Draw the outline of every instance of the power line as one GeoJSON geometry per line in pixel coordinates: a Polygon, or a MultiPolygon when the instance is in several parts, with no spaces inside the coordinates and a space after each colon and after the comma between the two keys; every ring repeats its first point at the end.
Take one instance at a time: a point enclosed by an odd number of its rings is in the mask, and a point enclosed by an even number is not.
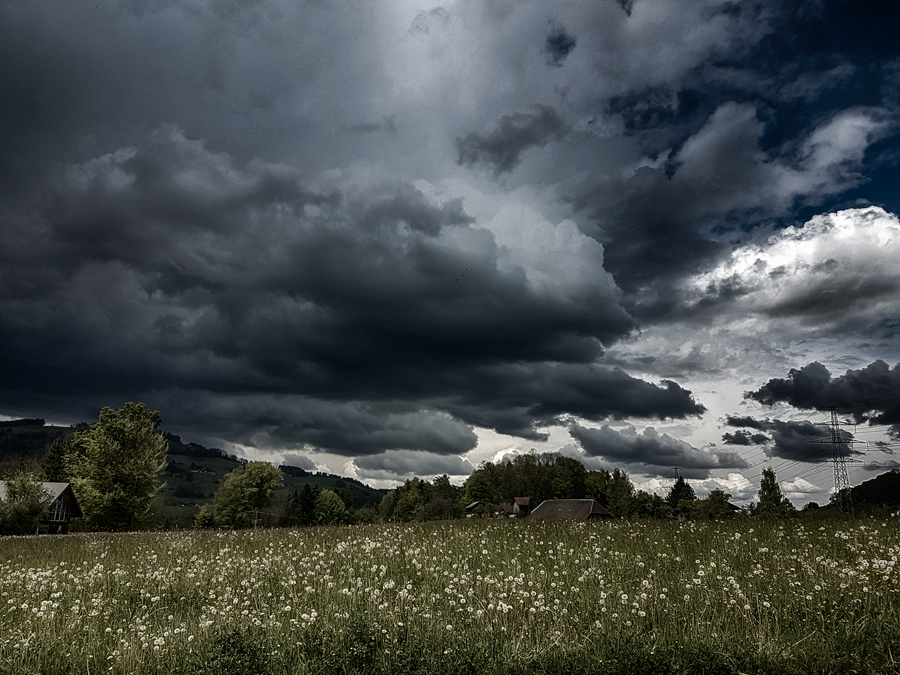
{"type": "Polygon", "coordinates": [[[830,432],[830,439],[820,439],[808,441],[812,444],[819,444],[830,443],[832,447],[832,459],[834,471],[834,484],[835,496],[840,510],[853,512],[853,507],[847,465],[847,460],[844,450],[844,445],[849,445],[857,441],[843,437],[840,427],[849,423],[838,421],[836,405],[831,405],[830,410],[831,414],[829,422],[816,423],[822,425],[828,425],[830,432]]]}

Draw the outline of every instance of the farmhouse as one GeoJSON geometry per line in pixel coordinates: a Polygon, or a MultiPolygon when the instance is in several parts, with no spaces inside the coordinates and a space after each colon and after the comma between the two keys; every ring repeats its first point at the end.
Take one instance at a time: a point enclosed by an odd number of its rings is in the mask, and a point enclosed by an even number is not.
{"type": "MultiPolygon", "coordinates": [[[[75,518],[81,517],[83,514],[75,496],[70,483],[62,482],[45,482],[41,485],[50,494],[51,500],[47,515],[41,522],[38,528],[38,533],[49,534],[67,533],[71,521],[75,518]]],[[[7,495],[5,482],[0,481],[0,500],[5,500],[7,495]]]]}
{"type": "Polygon", "coordinates": [[[596,499],[552,499],[544,501],[528,515],[528,519],[533,520],[552,521],[583,520],[613,517],[596,499]]]}

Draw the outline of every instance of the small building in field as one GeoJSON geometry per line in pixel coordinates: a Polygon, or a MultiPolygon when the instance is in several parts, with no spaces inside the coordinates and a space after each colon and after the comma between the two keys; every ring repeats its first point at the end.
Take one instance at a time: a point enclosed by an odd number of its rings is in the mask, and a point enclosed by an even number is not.
{"type": "MultiPolygon", "coordinates": [[[[45,482],[41,484],[49,494],[52,500],[45,518],[40,522],[37,533],[42,534],[67,534],[71,520],[84,516],[69,482],[45,482]]],[[[5,500],[7,495],[5,482],[0,481],[0,500],[5,500]]]]}
{"type": "Polygon", "coordinates": [[[529,520],[551,521],[586,520],[612,517],[608,510],[595,499],[553,499],[544,501],[527,516],[529,520]]]}
{"type": "Polygon", "coordinates": [[[73,491],[71,484],[63,482],[46,482],[42,485],[50,493],[53,500],[50,505],[47,520],[41,523],[40,532],[51,534],[63,534],[68,533],[70,523],[73,519],[82,517],[83,513],[73,491]]]}
{"type": "Polygon", "coordinates": [[[500,511],[499,515],[507,517],[514,517],[515,515],[514,504],[506,502],[502,502],[499,506],[500,506],[500,511]]]}

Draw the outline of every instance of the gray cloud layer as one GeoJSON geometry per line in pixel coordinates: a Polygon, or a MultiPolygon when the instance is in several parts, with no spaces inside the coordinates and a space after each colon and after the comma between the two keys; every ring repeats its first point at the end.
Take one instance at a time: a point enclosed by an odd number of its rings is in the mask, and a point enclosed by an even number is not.
{"type": "MultiPolygon", "coordinates": [[[[797,11],[773,0],[723,5],[719,0],[657,0],[606,2],[454,2],[426,9],[281,0],[195,3],[97,0],[88,4],[11,0],[0,8],[0,342],[0,413],[90,420],[99,407],[137,398],[160,410],[173,431],[262,448],[380,458],[383,473],[409,465],[412,450],[448,467],[478,442],[473,424],[535,440],[567,420],[686,419],[706,410],[679,374],[637,375],[644,336],[683,323],[701,330],[730,303],[765,295],[776,269],[750,277],[715,278],[699,292],[692,282],[724,261],[759,229],[809,221],[802,209],[855,205],[858,198],[893,208],[899,76],[896,38],[853,3],[814,3],[797,11]],[[602,359],[627,342],[638,352],[612,369],[602,359]]],[[[793,292],[751,307],[758,315],[811,332],[840,322],[840,296],[865,305],[887,353],[897,340],[892,301],[898,287],[887,252],[876,274],[860,259],[819,256],[793,292]]],[[[648,452],[693,454],[674,439],[637,434],[613,445],[651,469],[648,452]]],[[[700,452],[698,472],[737,464],[732,455],[700,452]]],[[[773,385],[761,397],[800,395],[773,385]]],[[[754,442],[753,436],[734,431],[729,443],[754,442]]],[[[840,335],[864,331],[848,319],[840,335]]],[[[827,235],[809,226],[810,242],[827,235]]],[[[887,409],[877,419],[897,424],[887,409]]]]}
{"type": "Polygon", "coordinates": [[[530,147],[542,146],[552,139],[560,140],[568,131],[568,127],[561,118],[553,109],[538,105],[535,111],[530,113],[513,113],[502,117],[496,129],[487,134],[482,135],[471,133],[457,139],[458,163],[472,167],[477,164],[482,164],[492,167],[496,175],[512,171],[520,161],[520,154],[530,147]]]}
{"type": "Polygon", "coordinates": [[[589,428],[575,424],[570,427],[570,433],[580,444],[588,456],[605,458],[611,465],[624,464],[631,465],[646,473],[655,474],[668,474],[674,466],[687,478],[708,478],[712,469],[739,469],[748,468],[749,464],[733,451],[712,449],[702,450],[694,447],[667,434],[661,434],[650,426],[639,434],[633,427],[620,432],[606,425],[599,428],[589,428]]]}
{"type": "MultiPolygon", "coordinates": [[[[342,454],[364,454],[389,449],[418,449],[461,454],[476,444],[468,422],[528,437],[539,437],[534,427],[572,413],[594,420],[630,415],[661,418],[700,414],[704,409],[673,381],[658,386],[591,364],[605,345],[629,333],[635,323],[618,304],[618,290],[604,274],[555,287],[533,285],[508,244],[500,246],[492,232],[474,223],[457,200],[436,203],[409,184],[346,176],[306,188],[289,167],[252,162],[244,166],[167,126],[151,135],[146,143],[61,168],[48,188],[47,202],[32,207],[29,230],[8,222],[15,236],[2,251],[3,305],[4,371],[16,388],[23,381],[74,400],[103,386],[109,391],[151,392],[186,388],[217,394],[302,397],[296,414],[268,399],[271,411],[236,416],[245,428],[233,428],[215,402],[193,408],[192,415],[214,416],[234,440],[270,447],[304,444],[342,454]]],[[[169,412],[168,420],[186,425],[184,414],[169,412]]],[[[13,400],[16,389],[5,390],[6,401],[13,400]]]]}

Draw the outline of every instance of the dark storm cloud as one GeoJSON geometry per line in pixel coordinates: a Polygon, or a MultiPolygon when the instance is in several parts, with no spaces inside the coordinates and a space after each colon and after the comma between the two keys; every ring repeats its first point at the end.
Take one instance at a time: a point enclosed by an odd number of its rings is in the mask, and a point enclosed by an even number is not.
{"type": "Polygon", "coordinates": [[[745,431],[738,431],[734,433],[726,433],[722,435],[723,442],[727,445],[741,445],[745,446],[754,445],[760,445],[767,442],[771,439],[764,434],[751,434],[745,431]]]}
{"type": "MultiPolygon", "coordinates": [[[[759,419],[747,416],[726,416],[727,426],[764,431],[769,435],[763,433],[753,434],[743,431],[723,435],[723,441],[728,437],[732,439],[745,439],[747,443],[727,439],[726,443],[739,444],[748,444],[765,445],[764,450],[769,457],[775,457],[786,460],[812,463],[830,459],[832,455],[831,436],[827,425],[816,424],[810,421],[789,421],[774,419],[759,419]]],[[[842,438],[852,441],[853,435],[841,429],[842,438]]],[[[851,453],[851,444],[844,447],[845,453],[851,453]]]]}
{"type": "MultiPolygon", "coordinates": [[[[75,400],[93,400],[97,392],[130,391],[178,401],[177,391],[194,391],[164,417],[182,430],[191,417],[212,420],[232,442],[259,447],[311,447],[349,456],[403,448],[458,455],[475,446],[471,423],[533,438],[538,427],[571,414],[594,420],[632,416],[663,419],[702,414],[704,407],[674,381],[656,385],[592,364],[604,347],[632,331],[634,322],[618,304],[619,291],[604,273],[551,286],[533,286],[513,247],[513,239],[500,247],[491,231],[479,227],[456,200],[435,202],[408,184],[345,176],[306,188],[288,166],[251,162],[245,166],[168,126],[152,134],[145,143],[63,167],[47,185],[46,199],[27,213],[28,228],[8,227],[0,256],[3,279],[0,331],[6,347],[0,359],[9,386],[1,392],[7,406],[29,389],[36,400],[44,390],[75,400]]],[[[567,252],[564,263],[572,265],[580,253],[567,252]]],[[[585,256],[597,245],[584,237],[585,256]]]]}
{"type": "Polygon", "coordinates": [[[629,417],[665,419],[682,419],[705,412],[704,406],[695,400],[690,392],[670,380],[655,385],[633,377],[618,368],[605,368],[584,364],[537,364],[530,366],[519,364],[479,370],[474,374],[473,384],[467,388],[467,398],[450,401],[447,409],[477,425],[493,428],[505,433],[535,439],[542,439],[546,437],[533,428],[558,423],[568,415],[596,421],[629,417]]]}
{"type": "Polygon", "coordinates": [[[554,109],[544,106],[535,106],[534,112],[526,113],[513,113],[502,117],[497,128],[488,134],[471,133],[456,139],[459,165],[471,166],[480,164],[492,167],[496,175],[512,171],[520,161],[520,154],[531,147],[542,146],[552,140],[560,140],[570,129],[554,109]]]}
{"type": "Polygon", "coordinates": [[[545,50],[549,57],[548,64],[553,66],[560,67],[564,64],[566,58],[576,46],[576,38],[568,33],[562,27],[557,27],[552,30],[546,39],[545,46],[545,50]]]}
{"type": "Polygon", "coordinates": [[[832,406],[836,406],[839,413],[852,415],[857,423],[867,422],[871,424],[900,425],[900,363],[892,367],[882,360],[878,360],[859,370],[848,370],[842,375],[834,377],[826,367],[816,361],[798,369],[791,369],[786,378],[773,378],[757,390],[744,393],[746,398],[771,406],[781,402],[797,408],[827,411],[832,406]]]}
{"type": "Polygon", "coordinates": [[[588,456],[602,457],[614,464],[623,463],[639,467],[647,474],[667,475],[676,465],[686,478],[707,478],[713,469],[745,469],[750,465],[735,452],[714,449],[701,450],[666,434],[661,434],[651,427],[639,433],[633,427],[620,432],[606,425],[598,429],[572,424],[569,432],[580,444],[588,456]]]}

